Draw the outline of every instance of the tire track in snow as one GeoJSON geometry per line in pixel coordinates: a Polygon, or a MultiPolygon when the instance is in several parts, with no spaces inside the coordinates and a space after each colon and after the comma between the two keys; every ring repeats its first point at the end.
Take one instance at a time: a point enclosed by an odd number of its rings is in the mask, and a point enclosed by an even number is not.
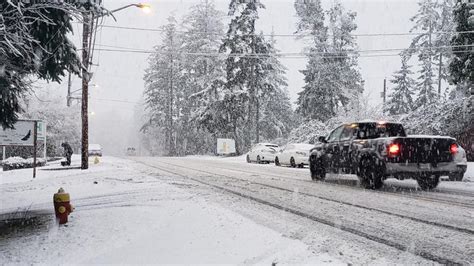
{"type": "MultiPolygon", "coordinates": [[[[407,245],[403,244],[374,235],[355,228],[336,223],[330,220],[301,211],[294,208],[282,206],[283,205],[250,195],[219,185],[204,181],[200,179],[191,177],[169,169],[143,162],[139,162],[145,165],[162,171],[188,179],[193,181],[219,190],[266,205],[277,209],[282,210],[307,219],[336,228],[341,230],[370,240],[382,244],[392,247],[405,252],[407,249],[407,245]]],[[[465,263],[462,261],[457,261],[421,250],[417,250],[415,254],[423,258],[436,262],[444,264],[454,264],[465,263]]],[[[180,165],[175,165],[168,163],[164,163],[170,165],[184,168],[198,172],[203,172],[209,175],[209,172],[198,169],[191,168],[180,165]]],[[[210,173],[215,176],[219,176],[240,181],[247,181],[248,183],[252,183],[251,181],[227,176],[225,175],[210,173]]],[[[247,187],[247,191],[252,192],[247,187]]],[[[262,185],[270,188],[268,185],[262,185]]]]}
{"type": "MultiPolygon", "coordinates": [[[[462,207],[470,208],[474,208],[474,203],[456,201],[451,199],[445,198],[441,199],[432,197],[428,195],[423,195],[427,193],[427,192],[419,191],[415,194],[404,194],[394,191],[390,191],[370,190],[371,193],[388,194],[403,198],[410,198],[422,200],[426,201],[431,202],[454,205],[462,207]]],[[[474,197],[473,193],[466,192],[449,189],[436,190],[436,194],[440,193],[452,195],[460,195],[468,197],[474,197]]],[[[306,183],[314,184],[316,181],[291,178],[285,176],[269,172],[264,175],[280,178],[280,180],[288,180],[306,183]]],[[[344,184],[336,184],[328,181],[318,182],[321,184],[327,185],[335,188],[343,186],[347,188],[353,189],[359,191],[370,191],[365,189],[344,184]]],[[[261,172],[250,171],[246,169],[225,168],[213,166],[214,168],[224,170],[231,170],[238,171],[251,174],[261,175],[261,172]]],[[[337,180],[330,180],[333,181],[339,181],[337,180]]],[[[433,192],[428,192],[429,193],[435,193],[433,192]]]]}
{"type": "MultiPolygon", "coordinates": [[[[345,201],[337,200],[330,198],[326,197],[303,192],[299,191],[299,194],[323,200],[346,205],[367,210],[381,213],[397,217],[431,225],[449,229],[465,233],[474,235],[474,230],[472,229],[455,226],[450,225],[431,221],[429,221],[414,217],[383,210],[377,208],[369,207],[345,201]]],[[[206,171],[201,169],[197,169],[186,166],[178,165],[166,162],[159,162],[178,167],[182,167],[191,170],[213,175],[220,176],[237,180],[242,181],[247,181],[251,183],[291,193],[294,193],[294,190],[264,183],[252,181],[251,180],[232,177],[227,175],[212,173],[214,172],[206,171]]],[[[229,169],[220,168],[223,170],[227,170],[229,169]]]]}

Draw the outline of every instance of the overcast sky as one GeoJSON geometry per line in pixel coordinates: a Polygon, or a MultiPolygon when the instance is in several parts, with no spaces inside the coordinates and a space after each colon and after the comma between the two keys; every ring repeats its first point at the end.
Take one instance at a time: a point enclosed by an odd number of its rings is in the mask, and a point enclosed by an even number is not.
{"type": "MultiPolygon", "coordinates": [[[[96,51],[94,55],[93,79],[91,83],[97,84],[91,88],[90,110],[95,113],[91,118],[90,126],[91,142],[103,143],[105,149],[117,153],[128,145],[131,121],[135,105],[143,95],[143,78],[144,70],[147,66],[147,54],[96,51]]],[[[417,3],[413,0],[346,0],[341,2],[349,10],[357,12],[356,20],[358,28],[354,34],[397,33],[408,33],[412,25],[409,19],[417,12],[417,3]]],[[[143,28],[159,28],[167,22],[167,17],[173,14],[179,19],[187,12],[189,7],[199,2],[199,0],[158,0],[160,1],[145,1],[152,5],[152,13],[144,14],[139,8],[129,8],[116,13],[117,22],[110,18],[106,18],[104,25],[143,28]]],[[[380,104],[384,77],[389,78],[400,65],[400,60],[396,52],[384,52],[393,56],[375,57],[367,57],[362,53],[358,63],[365,82],[365,94],[369,96],[371,104],[380,104]]],[[[122,47],[149,50],[161,40],[160,32],[156,32],[107,28],[101,28],[97,34],[96,48],[122,47]]],[[[271,33],[272,28],[276,34],[292,34],[295,30],[296,18],[292,0],[261,0],[267,7],[259,13],[258,29],[266,33],[271,33]]],[[[360,50],[407,48],[412,36],[359,36],[357,39],[360,50]]],[[[304,83],[299,70],[303,70],[307,61],[303,58],[283,58],[282,62],[288,69],[287,74],[290,96],[294,104],[304,83]]],[[[300,53],[305,44],[290,37],[276,37],[277,47],[283,53],[300,53]]],[[[111,10],[133,2],[129,1],[104,0],[105,7],[111,10]]],[[[66,82],[60,85],[50,84],[46,87],[52,87],[54,91],[66,96],[66,82]]],[[[229,0],[215,0],[216,7],[227,14],[229,0]]],[[[80,47],[81,25],[76,23],[74,27],[75,32],[73,38],[78,47],[80,47]]],[[[73,90],[80,88],[80,80],[76,76],[73,80],[73,90]]],[[[323,0],[323,6],[326,10],[335,2],[331,0],[323,0]]]]}

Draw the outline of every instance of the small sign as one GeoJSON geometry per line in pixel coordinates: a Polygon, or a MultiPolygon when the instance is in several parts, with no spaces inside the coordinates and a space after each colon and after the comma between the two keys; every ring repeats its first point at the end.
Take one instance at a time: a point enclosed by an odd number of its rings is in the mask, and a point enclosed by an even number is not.
{"type": "Polygon", "coordinates": [[[232,154],[236,153],[235,144],[235,140],[233,139],[217,139],[217,154],[226,155],[232,154]]]}
{"type": "Polygon", "coordinates": [[[46,136],[46,122],[42,121],[37,121],[37,140],[40,141],[44,141],[46,136]]]}
{"type": "Polygon", "coordinates": [[[34,142],[34,121],[17,121],[14,125],[14,129],[5,129],[0,132],[0,145],[5,146],[33,146],[34,142]]]}

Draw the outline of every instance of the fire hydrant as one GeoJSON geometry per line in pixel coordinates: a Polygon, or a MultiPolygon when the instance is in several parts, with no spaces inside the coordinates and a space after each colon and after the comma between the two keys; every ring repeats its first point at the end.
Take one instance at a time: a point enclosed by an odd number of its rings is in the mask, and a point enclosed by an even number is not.
{"type": "Polygon", "coordinates": [[[59,222],[59,224],[64,224],[68,222],[68,216],[73,210],[73,208],[70,203],[70,197],[69,193],[66,193],[63,188],[60,188],[57,193],[55,193],[53,197],[55,212],[56,217],[59,222]]]}

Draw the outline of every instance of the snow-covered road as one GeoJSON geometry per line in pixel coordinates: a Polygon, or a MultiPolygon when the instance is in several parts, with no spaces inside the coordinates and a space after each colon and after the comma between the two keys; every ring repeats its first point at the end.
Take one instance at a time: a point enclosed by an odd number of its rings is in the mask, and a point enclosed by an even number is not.
{"type": "Polygon", "coordinates": [[[329,264],[350,263],[354,264],[474,263],[474,182],[442,182],[436,192],[417,191],[415,182],[388,180],[381,191],[360,190],[353,176],[332,176],[325,182],[310,181],[308,169],[297,169],[244,163],[243,158],[188,157],[184,158],[135,158],[121,159],[105,157],[101,163],[86,171],[75,170],[50,172],[40,170],[38,180],[31,181],[26,170],[1,172],[1,213],[8,213],[20,209],[28,209],[32,212],[50,209],[52,195],[57,187],[64,186],[71,194],[76,208],[68,227],[56,227],[52,221],[31,231],[0,235],[0,260],[8,262],[54,262],[58,257],[67,262],[106,263],[269,263],[290,264],[294,263],[329,264]]]}

